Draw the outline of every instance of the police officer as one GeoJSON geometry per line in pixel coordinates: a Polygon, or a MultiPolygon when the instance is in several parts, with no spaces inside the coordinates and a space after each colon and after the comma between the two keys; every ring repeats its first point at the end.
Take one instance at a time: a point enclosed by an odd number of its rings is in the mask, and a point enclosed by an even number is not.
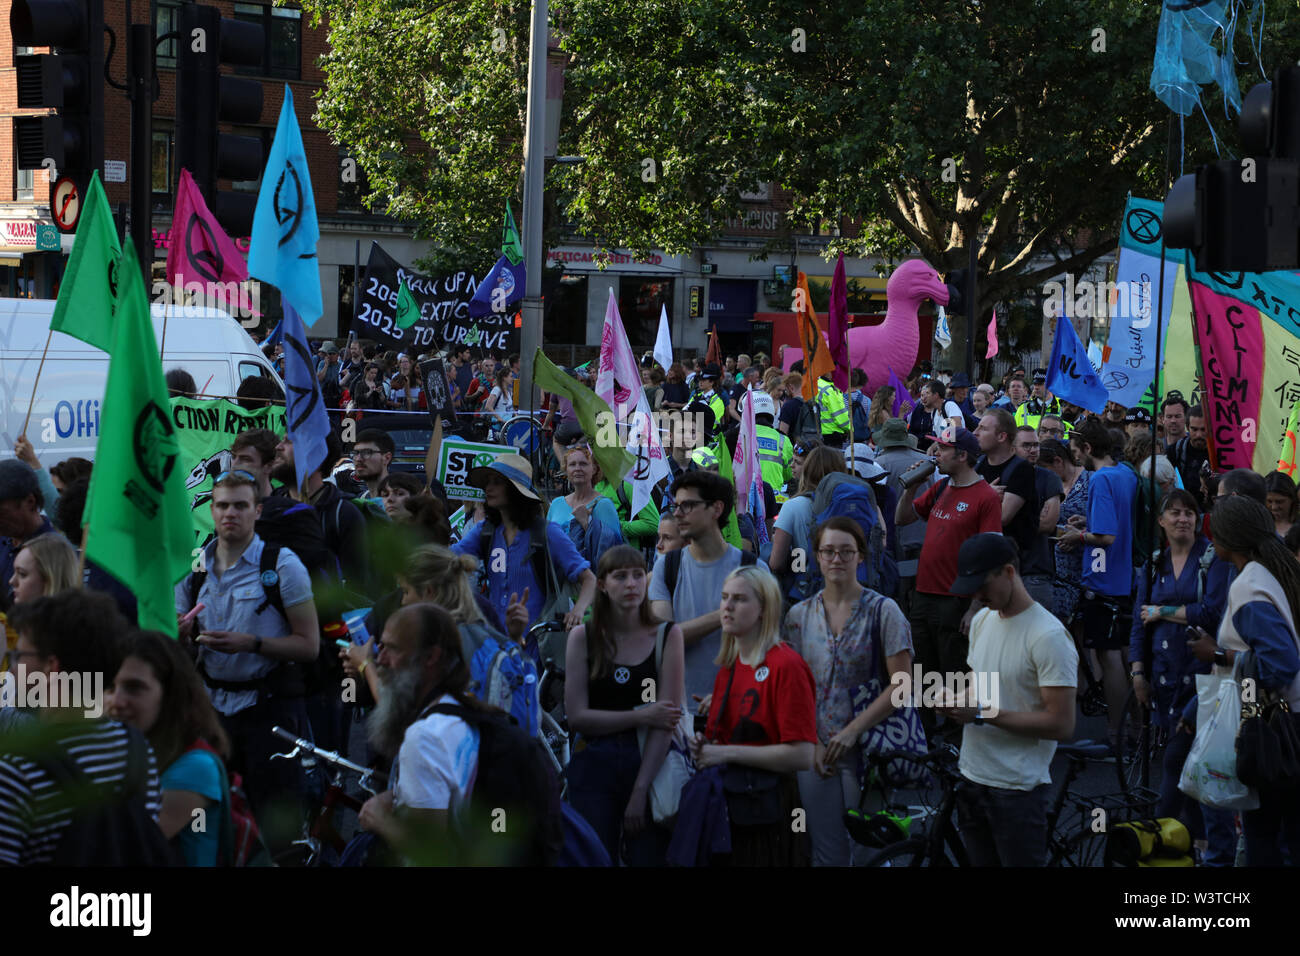
{"type": "Polygon", "coordinates": [[[1027,426],[1037,430],[1042,417],[1046,414],[1060,415],[1061,409],[1060,401],[1046,391],[1046,372],[1042,369],[1035,369],[1031,397],[1014,411],[1015,424],[1018,428],[1027,426]]]}
{"type": "Polygon", "coordinates": [[[792,475],[793,446],[790,440],[773,427],[776,409],[774,399],[765,392],[754,390],[749,393],[749,400],[754,402],[758,454],[763,481],[774,489],[780,489],[789,481],[792,475]]]}
{"type": "Polygon", "coordinates": [[[824,377],[818,380],[817,400],[822,408],[820,418],[823,444],[838,449],[842,448],[851,435],[852,430],[850,413],[845,396],[829,379],[824,377]]]}
{"type": "Polygon", "coordinates": [[[701,371],[699,377],[700,384],[696,394],[692,397],[692,401],[699,401],[708,406],[714,417],[714,432],[720,431],[725,425],[725,415],[726,405],[724,399],[717,393],[717,384],[722,372],[716,363],[708,363],[701,371]]]}

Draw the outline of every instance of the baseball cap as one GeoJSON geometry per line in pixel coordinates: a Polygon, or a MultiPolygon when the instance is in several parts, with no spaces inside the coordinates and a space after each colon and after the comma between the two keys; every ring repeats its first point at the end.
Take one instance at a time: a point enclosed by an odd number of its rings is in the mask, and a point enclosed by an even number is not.
{"type": "Polygon", "coordinates": [[[326,341],[320,349],[327,354],[337,354],[340,352],[338,345],[331,341],[326,341]]]}
{"type": "Polygon", "coordinates": [[[954,430],[944,429],[944,436],[927,436],[928,440],[966,452],[972,465],[981,453],[978,440],[968,429],[958,428],[954,430]]]}
{"type": "Polygon", "coordinates": [[[950,589],[952,594],[962,596],[973,594],[981,588],[988,574],[1018,559],[1018,549],[1012,540],[999,533],[990,532],[976,535],[964,541],[959,550],[957,565],[957,576],[950,589]]]}

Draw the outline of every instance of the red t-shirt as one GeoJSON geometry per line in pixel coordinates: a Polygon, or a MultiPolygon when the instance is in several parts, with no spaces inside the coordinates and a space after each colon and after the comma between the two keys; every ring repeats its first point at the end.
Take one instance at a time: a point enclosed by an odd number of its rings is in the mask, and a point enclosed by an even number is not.
{"type": "Polygon", "coordinates": [[[976,534],[987,532],[1002,533],[1001,504],[999,496],[985,480],[981,479],[973,484],[959,488],[945,481],[939,494],[940,483],[936,483],[913,503],[919,518],[927,521],[926,533],[919,561],[916,590],[923,593],[948,595],[957,574],[958,551],[962,543],[976,534]]]}
{"type": "Polygon", "coordinates": [[[728,697],[727,690],[732,667],[721,668],[716,676],[706,733],[706,739],[725,744],[765,745],[796,742],[816,742],[815,694],[813,673],[802,657],[787,644],[781,643],[770,649],[758,668],[750,667],[737,659],[728,697]]]}

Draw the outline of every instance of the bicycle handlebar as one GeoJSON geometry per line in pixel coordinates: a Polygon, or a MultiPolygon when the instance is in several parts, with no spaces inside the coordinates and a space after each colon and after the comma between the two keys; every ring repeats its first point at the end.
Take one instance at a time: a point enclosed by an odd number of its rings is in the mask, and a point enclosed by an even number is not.
{"type": "Polygon", "coordinates": [[[952,761],[959,756],[959,751],[949,743],[937,746],[923,754],[914,754],[902,751],[894,751],[879,753],[874,753],[867,755],[868,762],[874,765],[882,765],[898,759],[922,765],[941,764],[952,761]]]}
{"type": "MultiPolygon", "coordinates": [[[[272,734],[289,743],[293,744],[295,748],[332,764],[359,774],[365,779],[374,779],[381,783],[387,783],[387,776],[371,768],[360,766],[335,752],[321,749],[311,742],[297,736],[279,726],[273,726],[272,734]]],[[[291,755],[278,755],[287,757],[291,755]]]]}

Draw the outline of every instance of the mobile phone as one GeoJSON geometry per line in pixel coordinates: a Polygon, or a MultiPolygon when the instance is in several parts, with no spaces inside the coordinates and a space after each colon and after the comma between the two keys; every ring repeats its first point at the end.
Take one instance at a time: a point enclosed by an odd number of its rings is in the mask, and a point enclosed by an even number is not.
{"type": "Polygon", "coordinates": [[[693,717],[693,729],[696,734],[703,734],[706,732],[708,715],[695,714],[693,717]]]}

